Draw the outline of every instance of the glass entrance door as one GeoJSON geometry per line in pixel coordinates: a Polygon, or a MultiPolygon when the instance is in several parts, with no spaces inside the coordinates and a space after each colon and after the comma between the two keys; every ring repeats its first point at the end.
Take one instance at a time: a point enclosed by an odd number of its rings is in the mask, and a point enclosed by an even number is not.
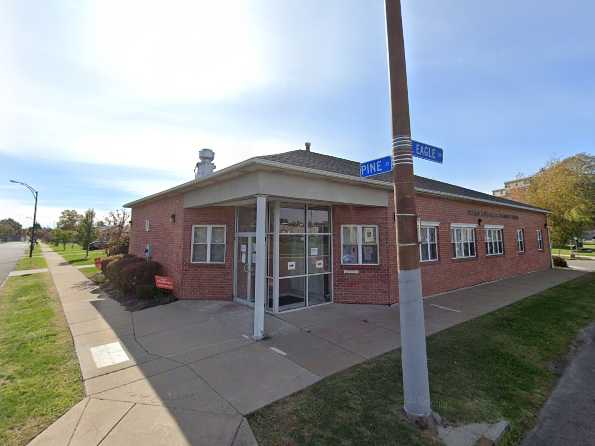
{"type": "Polygon", "coordinates": [[[256,239],[255,235],[241,235],[236,238],[236,269],[235,267],[236,298],[252,303],[254,302],[255,265],[256,261],[256,239]]]}

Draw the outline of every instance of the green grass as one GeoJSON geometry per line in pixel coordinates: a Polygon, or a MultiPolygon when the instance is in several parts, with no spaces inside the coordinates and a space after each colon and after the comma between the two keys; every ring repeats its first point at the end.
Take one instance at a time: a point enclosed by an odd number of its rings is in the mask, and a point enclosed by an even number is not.
{"type": "Polygon", "coordinates": [[[43,273],[24,277],[10,277],[0,292],[0,445],[24,445],[84,397],[79,367],[69,333],[49,274],[43,273]]]}
{"type": "Polygon", "coordinates": [[[105,250],[99,250],[89,251],[88,258],[86,258],[86,252],[79,244],[73,243],[67,243],[65,250],[62,244],[58,245],[51,245],[52,250],[58,253],[70,264],[75,266],[80,265],[94,264],[95,258],[99,257],[103,258],[107,256],[105,250]]]}
{"type": "MultiPolygon", "coordinates": [[[[543,292],[503,309],[457,326],[428,338],[428,357],[433,408],[451,423],[494,421],[504,418],[511,422],[511,430],[504,439],[504,445],[519,444],[524,434],[533,427],[537,416],[558,378],[552,365],[563,360],[578,332],[595,319],[595,273],[543,292]]],[[[337,444],[412,445],[431,443],[402,419],[402,383],[400,354],[397,350],[330,377],[294,395],[257,411],[248,417],[260,445],[333,445],[337,444]]]]}
{"type": "Polygon", "coordinates": [[[47,268],[47,264],[45,258],[38,254],[39,255],[34,254],[33,257],[29,258],[27,253],[24,257],[19,260],[16,265],[16,270],[23,270],[36,269],[47,268]]]}
{"type": "MultiPolygon", "coordinates": [[[[578,256],[593,257],[595,260],[595,252],[587,253],[589,252],[582,252],[578,250],[576,251],[571,251],[570,249],[560,248],[552,248],[552,253],[553,255],[557,255],[570,256],[571,252],[573,252],[578,256]]],[[[589,248],[592,246],[588,246],[586,245],[584,246],[589,248]]]]}

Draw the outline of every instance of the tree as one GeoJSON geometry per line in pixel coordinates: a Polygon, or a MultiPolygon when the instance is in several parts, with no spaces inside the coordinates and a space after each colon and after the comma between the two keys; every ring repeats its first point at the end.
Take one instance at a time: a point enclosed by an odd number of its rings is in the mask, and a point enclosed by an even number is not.
{"type": "Polygon", "coordinates": [[[129,241],[129,225],[130,215],[126,209],[118,209],[114,211],[110,211],[108,215],[105,219],[105,223],[107,227],[106,231],[108,246],[107,250],[109,255],[127,252],[129,241]]]}
{"type": "Polygon", "coordinates": [[[21,237],[22,233],[22,227],[20,223],[11,218],[0,220],[0,241],[4,240],[8,241],[9,240],[17,240],[21,237]]]}
{"type": "Polygon", "coordinates": [[[61,214],[57,223],[57,228],[64,230],[72,230],[70,231],[76,230],[79,224],[83,217],[82,215],[75,210],[62,210],[61,214]]]}
{"type": "Polygon", "coordinates": [[[95,213],[93,209],[88,209],[80,221],[78,227],[78,239],[79,243],[82,247],[86,249],[86,258],[88,258],[89,244],[94,240],[95,236],[95,232],[94,223],[95,213]]]}
{"type": "Polygon", "coordinates": [[[526,192],[525,197],[527,203],[550,210],[549,222],[551,238],[554,245],[561,246],[576,238],[580,238],[585,230],[592,228],[595,224],[595,157],[588,154],[583,153],[563,160],[554,160],[550,162],[534,176],[529,187],[526,192]]]}

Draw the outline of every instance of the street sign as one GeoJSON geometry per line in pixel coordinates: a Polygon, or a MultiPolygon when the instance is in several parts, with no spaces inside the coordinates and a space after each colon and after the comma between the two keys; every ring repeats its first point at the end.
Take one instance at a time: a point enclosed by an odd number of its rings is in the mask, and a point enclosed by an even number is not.
{"type": "Polygon", "coordinates": [[[439,163],[443,163],[443,149],[426,144],[416,141],[412,140],[412,148],[413,156],[435,162],[439,163]]]}
{"type": "Polygon", "coordinates": [[[390,156],[385,157],[369,161],[360,164],[360,177],[368,177],[392,171],[392,157],[390,156]]]}

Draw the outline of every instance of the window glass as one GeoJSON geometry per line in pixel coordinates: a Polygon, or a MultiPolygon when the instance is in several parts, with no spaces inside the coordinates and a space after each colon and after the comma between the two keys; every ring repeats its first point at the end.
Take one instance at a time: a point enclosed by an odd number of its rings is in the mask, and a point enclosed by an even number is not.
{"type": "Polygon", "coordinates": [[[330,235],[308,235],[308,270],[309,274],[315,274],[330,271],[330,235]]]}
{"type": "Polygon", "coordinates": [[[374,264],[378,263],[378,248],[377,243],[378,239],[377,234],[377,228],[374,226],[362,226],[362,264],[374,264]]]}
{"type": "Polygon", "coordinates": [[[453,250],[455,258],[462,258],[475,257],[476,253],[475,240],[475,233],[474,228],[457,227],[451,229],[451,237],[454,248],[453,250]]]}
{"type": "Polygon", "coordinates": [[[197,226],[195,227],[194,228],[194,237],[193,242],[196,243],[207,243],[207,233],[208,227],[206,226],[197,226]]]}
{"type": "Polygon", "coordinates": [[[485,235],[486,255],[501,255],[504,253],[503,238],[503,229],[495,229],[489,228],[485,230],[485,235]]]}
{"type": "Polygon", "coordinates": [[[193,252],[192,259],[193,262],[206,262],[207,260],[207,245],[205,244],[195,244],[193,248],[193,252]]]}
{"type": "Polygon", "coordinates": [[[315,305],[331,301],[331,274],[321,274],[319,275],[309,276],[308,281],[308,305],[315,305]]]}
{"type": "Polygon", "coordinates": [[[420,261],[432,261],[438,259],[437,254],[437,228],[433,226],[422,226],[420,229],[420,261]]]}
{"type": "Polygon", "coordinates": [[[283,235],[279,237],[279,275],[282,277],[300,275],[305,275],[305,236],[301,235],[283,235]]]}
{"type": "Polygon", "coordinates": [[[220,244],[225,243],[225,228],[223,227],[213,227],[212,230],[212,236],[211,243],[220,244]]]}
{"type": "Polygon", "coordinates": [[[294,277],[292,278],[287,278],[279,279],[279,308],[285,310],[293,308],[305,307],[306,277],[294,277]]]}
{"type": "Polygon", "coordinates": [[[305,233],[305,206],[301,205],[283,205],[280,209],[280,233],[305,233]]]}
{"type": "Polygon", "coordinates": [[[308,233],[330,233],[329,218],[329,208],[323,207],[308,207],[307,215],[308,219],[308,233]]]}
{"type": "Polygon", "coordinates": [[[224,262],[225,258],[225,245],[221,244],[213,244],[211,245],[210,256],[210,261],[213,262],[224,262]]]}

